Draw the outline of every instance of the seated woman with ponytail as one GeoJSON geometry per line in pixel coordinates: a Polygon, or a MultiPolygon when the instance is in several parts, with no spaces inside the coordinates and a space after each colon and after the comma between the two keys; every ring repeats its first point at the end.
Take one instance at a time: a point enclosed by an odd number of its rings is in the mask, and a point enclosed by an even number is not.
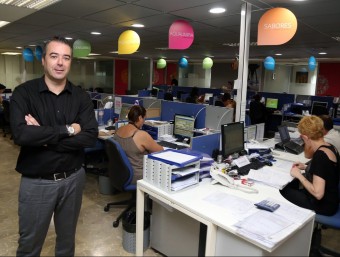
{"type": "Polygon", "coordinates": [[[133,182],[131,182],[135,184],[137,180],[142,179],[143,175],[143,158],[145,154],[148,154],[153,152],[162,151],[163,147],[156,143],[156,141],[146,132],[141,129],[145,121],[146,111],[144,107],[138,105],[134,105],[130,110],[128,114],[128,124],[123,126],[116,130],[114,138],[121,146],[127,155],[130,161],[134,171],[134,175],[133,182]]]}

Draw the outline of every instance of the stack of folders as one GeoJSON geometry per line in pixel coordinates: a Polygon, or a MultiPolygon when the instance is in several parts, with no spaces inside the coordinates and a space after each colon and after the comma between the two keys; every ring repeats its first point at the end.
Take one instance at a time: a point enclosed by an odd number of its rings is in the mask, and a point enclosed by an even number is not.
{"type": "Polygon", "coordinates": [[[211,177],[210,174],[210,168],[214,161],[212,158],[208,157],[203,157],[200,161],[199,178],[202,179],[207,177],[211,177]]]}
{"type": "Polygon", "coordinates": [[[172,172],[171,179],[172,183],[171,184],[171,190],[173,191],[177,191],[185,188],[195,184],[197,183],[196,177],[196,173],[199,169],[195,167],[189,167],[191,168],[185,167],[183,168],[179,168],[172,172]]]}

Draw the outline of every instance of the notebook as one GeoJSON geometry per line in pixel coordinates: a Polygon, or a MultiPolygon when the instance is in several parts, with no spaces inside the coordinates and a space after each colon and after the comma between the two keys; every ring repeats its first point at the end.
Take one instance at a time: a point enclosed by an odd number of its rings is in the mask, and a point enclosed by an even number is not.
{"type": "Polygon", "coordinates": [[[284,125],[280,125],[282,126],[278,126],[278,130],[280,135],[281,141],[281,142],[276,144],[275,147],[297,155],[303,152],[304,150],[303,141],[301,140],[298,142],[291,140],[288,129],[288,127],[284,125]]]}

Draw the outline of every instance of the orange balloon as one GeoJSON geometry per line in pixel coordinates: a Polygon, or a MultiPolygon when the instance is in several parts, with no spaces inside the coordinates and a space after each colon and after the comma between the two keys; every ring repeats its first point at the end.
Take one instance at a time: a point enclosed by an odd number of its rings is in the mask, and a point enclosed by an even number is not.
{"type": "Polygon", "coordinates": [[[258,36],[257,45],[279,45],[283,44],[287,42],[295,35],[297,28],[297,20],[294,14],[289,10],[285,8],[273,8],[262,15],[258,24],[258,36]]]}

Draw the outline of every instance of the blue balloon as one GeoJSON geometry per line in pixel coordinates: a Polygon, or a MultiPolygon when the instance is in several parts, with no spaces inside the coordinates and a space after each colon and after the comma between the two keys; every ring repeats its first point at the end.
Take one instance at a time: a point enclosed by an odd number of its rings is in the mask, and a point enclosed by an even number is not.
{"type": "Polygon", "coordinates": [[[35,51],[35,56],[37,60],[41,61],[42,57],[42,54],[43,50],[41,46],[36,46],[35,51]]]}
{"type": "Polygon", "coordinates": [[[29,62],[33,62],[34,58],[34,56],[32,50],[29,48],[25,48],[23,51],[23,57],[25,61],[29,62]]]}
{"type": "Polygon", "coordinates": [[[275,68],[275,62],[274,58],[273,58],[269,56],[265,58],[264,62],[264,66],[266,70],[272,70],[272,72],[275,68]]]}
{"type": "Polygon", "coordinates": [[[182,68],[187,68],[188,64],[188,62],[186,58],[183,57],[179,59],[179,63],[178,63],[181,69],[182,68]]]}
{"type": "Polygon", "coordinates": [[[316,67],[316,60],[314,56],[311,56],[309,59],[308,63],[308,67],[310,71],[314,71],[316,67]]]}

